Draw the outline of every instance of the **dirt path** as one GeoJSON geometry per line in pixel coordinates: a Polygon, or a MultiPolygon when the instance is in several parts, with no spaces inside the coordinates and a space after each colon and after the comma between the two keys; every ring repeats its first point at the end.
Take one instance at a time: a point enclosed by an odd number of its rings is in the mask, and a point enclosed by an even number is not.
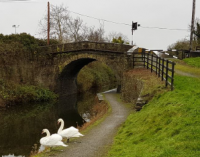
{"type": "Polygon", "coordinates": [[[179,74],[180,75],[192,77],[196,78],[200,78],[198,76],[187,72],[187,73],[180,70],[175,69],[175,73],[179,74]]]}
{"type": "Polygon", "coordinates": [[[116,93],[112,92],[111,93],[107,93],[105,94],[106,100],[110,103],[112,110],[109,116],[107,116],[103,122],[96,126],[92,129],[83,137],[79,138],[74,142],[69,143],[69,147],[65,149],[65,151],[57,155],[54,156],[59,157],[102,157],[107,151],[110,145],[111,145],[120,125],[125,121],[129,113],[129,109],[119,102],[117,100],[116,93]]]}

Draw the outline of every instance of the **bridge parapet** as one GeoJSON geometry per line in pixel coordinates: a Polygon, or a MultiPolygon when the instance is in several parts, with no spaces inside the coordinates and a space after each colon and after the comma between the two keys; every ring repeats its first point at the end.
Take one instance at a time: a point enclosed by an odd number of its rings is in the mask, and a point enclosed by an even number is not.
{"type": "Polygon", "coordinates": [[[128,50],[133,46],[129,45],[114,43],[98,42],[82,41],[80,42],[67,43],[58,45],[45,46],[39,47],[37,51],[40,53],[40,52],[45,53],[55,54],[59,53],[76,52],[85,50],[88,51],[105,51],[115,53],[124,53],[128,51],[128,50]]]}

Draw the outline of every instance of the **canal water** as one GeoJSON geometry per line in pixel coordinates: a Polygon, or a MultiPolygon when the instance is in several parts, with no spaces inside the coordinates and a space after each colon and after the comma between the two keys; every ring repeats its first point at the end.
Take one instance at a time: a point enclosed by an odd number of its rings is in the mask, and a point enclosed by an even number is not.
{"type": "Polygon", "coordinates": [[[90,120],[90,116],[92,115],[91,110],[93,104],[94,106],[94,99],[96,95],[94,92],[85,92],[87,93],[77,96],[78,95],[62,96],[60,97],[58,102],[30,104],[22,105],[15,107],[11,107],[5,110],[0,110],[0,157],[29,157],[32,151],[37,150],[40,145],[39,140],[45,135],[41,135],[42,129],[47,128],[51,133],[56,133],[59,127],[57,120],[61,117],[65,122],[65,128],[71,126],[82,126],[85,122],[90,120]]]}

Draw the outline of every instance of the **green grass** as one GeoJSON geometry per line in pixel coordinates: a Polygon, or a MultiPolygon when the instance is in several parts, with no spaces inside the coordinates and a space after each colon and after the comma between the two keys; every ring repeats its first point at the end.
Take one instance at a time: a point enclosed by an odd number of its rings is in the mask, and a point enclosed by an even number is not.
{"type": "Polygon", "coordinates": [[[197,58],[186,58],[185,57],[184,62],[191,66],[200,68],[200,57],[195,57],[197,58]]]}
{"type": "Polygon", "coordinates": [[[197,67],[200,67],[200,63],[199,60],[200,60],[197,56],[197,60],[196,58],[187,58],[183,60],[173,59],[169,59],[175,62],[176,63],[175,68],[175,70],[177,70],[192,74],[196,76],[199,76],[200,78],[200,68],[197,67]]]}
{"type": "Polygon", "coordinates": [[[158,94],[139,112],[131,114],[123,125],[118,132],[113,145],[111,149],[108,154],[108,157],[176,157],[196,157],[200,156],[200,101],[199,97],[200,93],[200,80],[196,78],[192,78],[184,76],[175,76],[175,89],[176,90],[158,94]]]}

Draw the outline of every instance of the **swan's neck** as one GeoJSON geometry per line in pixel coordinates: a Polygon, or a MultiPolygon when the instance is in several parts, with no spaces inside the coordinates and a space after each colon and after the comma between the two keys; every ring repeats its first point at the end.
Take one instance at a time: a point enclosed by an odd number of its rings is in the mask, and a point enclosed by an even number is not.
{"type": "Polygon", "coordinates": [[[64,127],[64,121],[61,121],[61,123],[60,127],[58,131],[58,133],[62,131],[64,127]]]}
{"type": "Polygon", "coordinates": [[[50,132],[47,130],[45,131],[47,135],[45,136],[48,137],[50,136],[50,132]]]}

